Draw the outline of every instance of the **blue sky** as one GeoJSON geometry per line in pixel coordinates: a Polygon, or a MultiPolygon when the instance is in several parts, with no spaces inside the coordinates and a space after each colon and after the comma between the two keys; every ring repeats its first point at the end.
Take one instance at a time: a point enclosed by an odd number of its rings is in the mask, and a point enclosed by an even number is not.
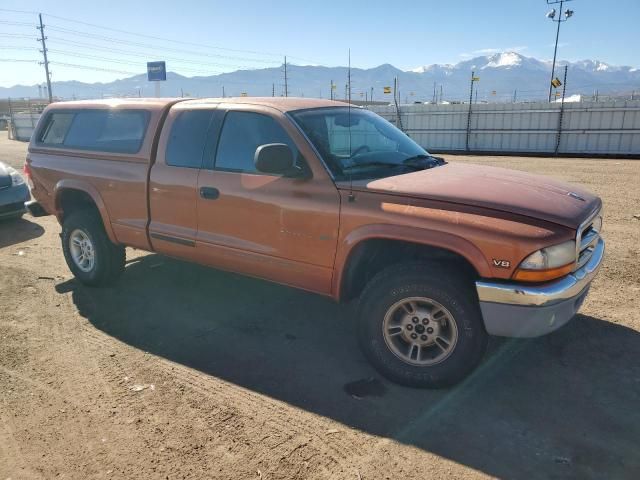
{"type": "MultiPolygon", "coordinates": [[[[238,66],[261,67],[279,65],[282,55],[287,54],[291,62],[301,64],[346,65],[348,48],[352,48],[352,66],[367,68],[387,62],[405,70],[432,63],[454,63],[470,57],[503,50],[516,50],[524,55],[544,59],[552,58],[556,24],[544,17],[549,8],[544,0],[483,1],[479,0],[437,1],[340,1],[326,0],[322,2],[238,0],[234,2],[209,0],[153,1],[149,0],[94,2],[83,0],[30,1],[20,0],[2,0],[0,8],[44,13],[45,23],[60,30],[48,30],[50,54],[54,80],[110,81],[132,71],[143,73],[137,64],[169,56],[168,68],[189,76],[235,70],[238,66]],[[156,37],[179,40],[182,44],[135,36],[71,22],[66,18],[156,37]],[[199,48],[188,43],[208,45],[199,48]],[[94,67],[112,71],[97,71],[94,67]]],[[[637,24],[640,19],[640,0],[597,1],[593,0],[572,0],[565,7],[575,10],[575,16],[562,25],[559,58],[568,60],[597,59],[616,65],[640,66],[640,35],[637,24]]],[[[0,11],[0,59],[33,60],[29,62],[0,63],[0,86],[37,83],[44,79],[34,38],[36,14],[0,11]]]]}

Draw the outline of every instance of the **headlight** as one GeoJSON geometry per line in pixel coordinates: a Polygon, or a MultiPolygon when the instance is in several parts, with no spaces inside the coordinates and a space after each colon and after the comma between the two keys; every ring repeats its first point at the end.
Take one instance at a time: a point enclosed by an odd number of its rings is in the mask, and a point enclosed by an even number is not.
{"type": "Polygon", "coordinates": [[[533,282],[541,282],[551,280],[565,275],[571,272],[575,264],[576,258],[576,244],[573,239],[564,243],[544,248],[533,253],[523,260],[512,277],[517,280],[533,282]]]}
{"type": "Polygon", "coordinates": [[[24,184],[25,182],[24,178],[20,175],[20,173],[13,168],[12,167],[8,167],[8,171],[12,181],[12,186],[18,186],[24,184]]]}

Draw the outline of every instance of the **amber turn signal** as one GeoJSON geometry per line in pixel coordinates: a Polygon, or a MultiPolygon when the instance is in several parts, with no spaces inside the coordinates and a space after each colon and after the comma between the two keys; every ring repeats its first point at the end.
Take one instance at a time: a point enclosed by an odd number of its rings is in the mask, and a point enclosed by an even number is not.
{"type": "Polygon", "coordinates": [[[550,269],[542,270],[517,269],[514,273],[512,278],[515,280],[527,282],[544,282],[556,279],[571,273],[574,266],[573,262],[560,267],[550,269]]]}

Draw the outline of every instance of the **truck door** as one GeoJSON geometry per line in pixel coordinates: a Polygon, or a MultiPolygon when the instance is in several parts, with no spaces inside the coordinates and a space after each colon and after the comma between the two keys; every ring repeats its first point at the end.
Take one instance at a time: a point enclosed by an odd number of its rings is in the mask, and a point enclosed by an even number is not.
{"type": "Polygon", "coordinates": [[[225,111],[218,141],[198,178],[198,227],[196,247],[204,261],[221,268],[240,272],[321,293],[329,293],[337,242],[339,222],[339,196],[336,188],[308,143],[285,115],[267,107],[239,105],[218,108],[220,112],[225,111]],[[254,153],[259,146],[271,143],[284,143],[290,146],[298,163],[311,171],[308,179],[290,178],[258,172],[254,165],[254,153]]]}
{"type": "Polygon", "coordinates": [[[195,109],[179,104],[171,108],[166,120],[160,137],[155,164],[151,167],[149,186],[149,201],[150,213],[149,236],[154,251],[181,258],[196,260],[195,247],[197,228],[197,186],[199,170],[202,166],[205,147],[208,137],[208,130],[215,114],[215,109],[195,109]]]}

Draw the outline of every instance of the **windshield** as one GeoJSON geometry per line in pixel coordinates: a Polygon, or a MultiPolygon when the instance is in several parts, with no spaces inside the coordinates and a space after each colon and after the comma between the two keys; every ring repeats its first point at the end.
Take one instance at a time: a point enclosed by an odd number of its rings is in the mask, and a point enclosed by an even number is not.
{"type": "Polygon", "coordinates": [[[375,113],[359,108],[332,107],[296,111],[289,113],[314,145],[337,180],[347,179],[350,175],[354,178],[365,178],[389,176],[432,167],[430,155],[404,133],[375,113]]]}

